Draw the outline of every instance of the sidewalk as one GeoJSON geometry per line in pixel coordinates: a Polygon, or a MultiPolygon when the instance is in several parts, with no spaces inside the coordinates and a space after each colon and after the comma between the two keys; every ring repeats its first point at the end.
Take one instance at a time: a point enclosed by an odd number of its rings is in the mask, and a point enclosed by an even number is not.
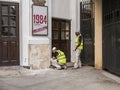
{"type": "MultiPolygon", "coordinates": [[[[22,69],[21,72],[27,71],[25,73],[21,73],[13,74],[12,73],[8,75],[0,75],[0,90],[120,90],[120,78],[116,76],[106,72],[102,70],[97,70],[92,67],[87,66],[83,66],[82,68],[75,70],[70,69],[72,68],[68,68],[68,70],[55,70],[51,69],[39,70],[32,70],[22,69]]],[[[19,71],[17,70],[12,70],[17,72],[19,71]]],[[[0,71],[4,71],[5,70],[0,70],[0,71]]],[[[9,71],[8,69],[7,71],[9,71]]]]}
{"type": "Polygon", "coordinates": [[[45,70],[29,70],[31,69],[24,68],[20,66],[9,66],[7,67],[0,67],[0,76],[31,76],[32,75],[33,76],[37,73],[45,70]]]}
{"type": "MultiPolygon", "coordinates": [[[[29,75],[33,75],[41,71],[44,71],[44,69],[42,70],[32,70],[25,68],[24,68],[20,66],[2,66],[4,67],[0,67],[0,76],[22,76],[23,75],[24,76],[29,75]]],[[[69,67],[73,67],[73,63],[71,62],[72,63],[67,63],[68,68],[69,67]]],[[[48,69],[49,71],[49,68],[48,69]]]]}

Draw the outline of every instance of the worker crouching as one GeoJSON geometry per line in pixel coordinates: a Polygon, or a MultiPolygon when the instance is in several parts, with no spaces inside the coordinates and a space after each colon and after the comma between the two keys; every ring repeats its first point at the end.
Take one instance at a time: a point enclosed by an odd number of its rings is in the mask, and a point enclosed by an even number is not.
{"type": "Polygon", "coordinates": [[[64,53],[65,52],[60,51],[62,50],[57,50],[56,47],[53,47],[52,50],[52,57],[50,61],[51,62],[51,66],[50,67],[58,69],[58,70],[63,69],[67,69],[66,62],[66,57],[64,53]]]}

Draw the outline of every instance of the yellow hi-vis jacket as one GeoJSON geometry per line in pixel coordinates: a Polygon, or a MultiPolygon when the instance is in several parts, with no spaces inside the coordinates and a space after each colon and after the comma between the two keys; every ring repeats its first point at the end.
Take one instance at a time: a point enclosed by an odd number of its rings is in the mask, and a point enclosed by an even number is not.
{"type": "MultiPolygon", "coordinates": [[[[77,36],[75,41],[76,45],[76,47],[79,43],[80,35],[82,38],[81,34],[77,36]]],[[[81,43],[79,47],[78,48],[78,49],[83,50],[83,39],[81,39],[81,43]]]]}
{"type": "Polygon", "coordinates": [[[57,59],[60,64],[66,64],[66,57],[64,53],[65,52],[63,52],[59,50],[56,51],[58,52],[57,59]]]}

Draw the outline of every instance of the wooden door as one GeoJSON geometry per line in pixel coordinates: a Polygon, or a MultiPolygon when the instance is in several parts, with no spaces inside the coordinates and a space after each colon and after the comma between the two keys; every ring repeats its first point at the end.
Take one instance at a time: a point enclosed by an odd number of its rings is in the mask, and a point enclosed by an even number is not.
{"type": "Polygon", "coordinates": [[[19,14],[19,5],[16,3],[9,2],[11,3],[5,2],[0,2],[0,66],[18,65],[19,65],[19,18],[18,20],[19,14]]]}
{"type": "Polygon", "coordinates": [[[70,20],[57,19],[53,18],[52,21],[52,48],[54,46],[58,48],[59,49],[64,52],[67,58],[67,62],[69,62],[71,57],[70,56],[70,20]]]}

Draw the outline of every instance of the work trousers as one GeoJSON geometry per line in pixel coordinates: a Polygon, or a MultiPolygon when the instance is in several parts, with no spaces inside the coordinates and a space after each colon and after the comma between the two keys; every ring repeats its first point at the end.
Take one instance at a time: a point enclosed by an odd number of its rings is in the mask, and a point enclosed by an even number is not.
{"type": "Polygon", "coordinates": [[[50,59],[51,63],[51,65],[52,65],[58,69],[61,69],[61,65],[57,62],[57,59],[53,60],[51,57],[51,61],[50,59]]]}
{"type": "Polygon", "coordinates": [[[67,69],[67,68],[66,64],[61,64],[56,60],[58,59],[53,60],[51,57],[50,63],[51,61],[51,65],[52,65],[57,69],[63,69],[61,68],[67,69]]]}
{"type": "Polygon", "coordinates": [[[76,58],[74,64],[74,68],[82,67],[81,66],[81,62],[80,57],[81,51],[82,50],[78,49],[76,51],[76,58]]]}

